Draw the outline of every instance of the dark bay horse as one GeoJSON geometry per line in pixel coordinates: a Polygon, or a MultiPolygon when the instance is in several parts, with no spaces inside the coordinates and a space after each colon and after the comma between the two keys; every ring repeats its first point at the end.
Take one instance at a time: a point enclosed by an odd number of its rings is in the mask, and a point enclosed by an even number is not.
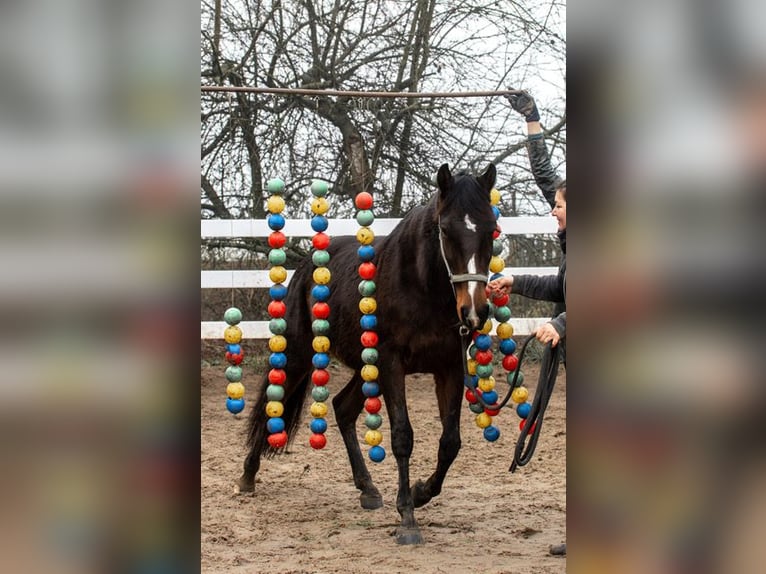
{"type": "MultiPolygon", "coordinates": [[[[445,163],[437,173],[438,193],[424,206],[413,208],[388,236],[375,240],[376,283],[379,385],[390,422],[391,447],[398,467],[399,486],[396,504],[402,520],[396,532],[398,544],[422,543],[422,538],[413,510],[440,493],[445,477],[461,446],[460,429],[461,404],[464,388],[462,339],[485,323],[489,310],[485,289],[496,221],[490,203],[490,191],[496,182],[496,168],[491,163],[479,178],[462,172],[453,175],[445,163]],[[405,375],[412,373],[432,373],[442,426],[436,471],[426,480],[410,485],[409,459],[413,448],[413,435],[405,399],[405,375]]],[[[331,294],[329,298],[331,353],[356,372],[346,386],[332,398],[335,418],[348,452],[355,486],[361,491],[361,507],[368,509],[379,508],[384,504],[367,468],[357,437],[356,423],[365,402],[359,370],[363,367],[358,284],[358,243],[354,237],[336,237],[330,245],[331,294]]],[[[312,262],[310,256],[297,267],[286,296],[287,356],[283,417],[289,437],[293,437],[309,389],[312,366],[312,262]]],[[[276,453],[268,444],[265,409],[268,380],[264,375],[258,400],[250,412],[248,442],[250,449],[239,484],[241,492],[252,492],[261,457],[276,453]]]]}

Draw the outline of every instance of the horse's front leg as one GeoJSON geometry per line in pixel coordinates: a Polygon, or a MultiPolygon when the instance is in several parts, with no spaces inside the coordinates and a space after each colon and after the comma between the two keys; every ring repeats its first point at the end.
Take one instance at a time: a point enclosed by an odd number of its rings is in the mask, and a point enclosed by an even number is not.
{"type": "Polygon", "coordinates": [[[434,472],[425,482],[419,481],[412,487],[412,496],[415,507],[420,507],[439,494],[448,470],[456,458],[461,447],[460,429],[461,405],[463,392],[462,368],[459,364],[456,368],[441,374],[435,374],[435,386],[442,425],[442,433],[439,443],[437,467],[434,472]]]}

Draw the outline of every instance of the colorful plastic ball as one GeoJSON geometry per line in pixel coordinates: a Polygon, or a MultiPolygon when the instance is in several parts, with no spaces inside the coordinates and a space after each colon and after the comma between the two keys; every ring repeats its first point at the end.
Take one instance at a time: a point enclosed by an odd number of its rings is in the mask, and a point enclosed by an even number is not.
{"type": "Polygon", "coordinates": [[[531,410],[531,403],[523,403],[518,405],[516,411],[519,417],[523,419],[527,418],[531,410]]]}
{"type": "Polygon", "coordinates": [[[497,219],[501,216],[499,209],[494,205],[492,205],[492,210],[496,220],[497,219]]]}
{"type": "Polygon", "coordinates": [[[382,405],[381,400],[377,397],[369,397],[365,399],[364,406],[365,410],[370,414],[375,414],[379,412],[382,405]]]}
{"type": "Polygon", "coordinates": [[[371,365],[376,363],[379,357],[379,354],[376,348],[364,348],[361,354],[361,358],[364,363],[371,365]]]}
{"type": "Polygon", "coordinates": [[[499,350],[505,355],[510,355],[514,353],[517,347],[516,343],[513,339],[507,338],[509,339],[504,339],[500,341],[499,346],[499,350]]]}
{"type": "Polygon", "coordinates": [[[480,377],[477,384],[478,387],[483,393],[493,391],[496,385],[495,377],[490,376],[488,377],[480,377]]]}
{"type": "Polygon", "coordinates": [[[487,319],[484,324],[482,328],[478,331],[482,334],[489,334],[491,331],[493,325],[491,319],[487,319]]]}
{"type": "MultiPolygon", "coordinates": [[[[528,431],[529,435],[535,432],[536,428],[536,421],[531,424],[531,425],[528,431]]],[[[526,418],[519,421],[519,430],[522,431],[527,421],[527,419],[526,418]]]]}
{"type": "Polygon", "coordinates": [[[503,248],[503,242],[499,240],[495,239],[493,242],[492,251],[492,255],[494,255],[498,256],[502,254],[503,248]]]}
{"type": "Polygon", "coordinates": [[[226,392],[228,397],[234,399],[239,399],[243,397],[245,390],[244,385],[240,382],[231,382],[227,385],[226,392]]]}
{"type": "Polygon", "coordinates": [[[495,273],[490,276],[490,281],[493,281],[500,278],[504,276],[503,274],[498,272],[499,273],[495,273]]]}
{"type": "Polygon", "coordinates": [[[285,430],[285,424],[284,420],[280,417],[274,417],[267,420],[266,425],[267,430],[270,434],[279,433],[285,430]]]}
{"type": "Polygon", "coordinates": [[[325,385],[329,382],[330,376],[329,372],[325,369],[316,369],[312,371],[311,379],[313,384],[317,386],[321,386],[325,385]]]}
{"type": "Polygon", "coordinates": [[[373,212],[370,210],[361,210],[357,212],[356,219],[360,226],[366,227],[372,224],[375,218],[373,212]]]}
{"type": "Polygon", "coordinates": [[[231,366],[227,367],[225,371],[225,375],[226,379],[230,382],[237,382],[241,381],[242,377],[242,370],[240,366],[231,366]]]}
{"type": "Polygon", "coordinates": [[[499,307],[495,307],[494,312],[494,317],[496,321],[501,322],[507,322],[511,317],[511,312],[508,306],[500,306],[499,307]]]}
{"type": "Polygon", "coordinates": [[[484,413],[484,409],[481,404],[477,403],[469,403],[469,410],[474,413],[477,414],[484,413]]]}
{"type": "Polygon", "coordinates": [[[266,206],[268,211],[274,214],[279,214],[284,210],[285,206],[285,200],[280,196],[276,195],[272,195],[267,199],[266,206]]]}
{"type": "Polygon", "coordinates": [[[269,295],[272,300],[281,301],[287,294],[287,288],[284,284],[279,283],[272,285],[269,289],[269,295]]]}
{"type": "Polygon", "coordinates": [[[242,332],[240,328],[235,325],[229,325],[224,331],[224,340],[228,343],[233,344],[240,343],[242,336],[242,332]]]}
{"type": "Polygon", "coordinates": [[[325,181],[317,179],[314,179],[311,184],[310,188],[311,192],[314,196],[321,197],[325,196],[328,192],[328,183],[325,181]]]}
{"type": "Polygon", "coordinates": [[[379,445],[382,441],[383,437],[381,431],[370,429],[366,431],[364,439],[366,443],[371,446],[375,446],[379,445]]]}
{"type": "Polygon", "coordinates": [[[359,259],[364,262],[370,261],[374,258],[375,254],[375,248],[371,245],[362,245],[358,248],[357,252],[359,259]]]}
{"type": "Polygon", "coordinates": [[[509,338],[513,336],[513,327],[508,323],[501,323],[497,325],[496,332],[497,336],[501,339],[505,339],[509,338]]]}
{"type": "Polygon", "coordinates": [[[285,353],[272,353],[269,358],[269,363],[272,368],[277,369],[282,369],[286,366],[287,362],[287,358],[285,353]]]}
{"type": "Polygon", "coordinates": [[[514,403],[520,404],[526,402],[529,396],[527,388],[522,386],[520,386],[512,390],[511,398],[514,403]]]}
{"type": "Polygon", "coordinates": [[[468,388],[466,390],[464,395],[466,400],[468,403],[473,404],[477,402],[477,400],[476,395],[472,389],[468,388]]]}
{"type": "Polygon", "coordinates": [[[507,307],[510,299],[508,293],[503,293],[493,297],[492,302],[496,307],[507,307]]]}
{"type": "Polygon", "coordinates": [[[490,336],[485,334],[480,334],[474,339],[474,344],[478,350],[483,351],[489,350],[491,346],[492,340],[490,336]]]}
{"type": "Polygon", "coordinates": [[[359,294],[365,297],[373,296],[376,290],[376,283],[372,280],[366,280],[367,279],[360,281],[358,288],[359,294]]]}
{"type": "Polygon", "coordinates": [[[475,421],[476,425],[480,428],[485,428],[492,424],[492,418],[483,411],[476,415],[475,421]]]}
{"type": "Polygon", "coordinates": [[[320,250],[326,250],[330,243],[330,238],[326,233],[320,232],[314,235],[312,239],[312,244],[315,249],[320,250]]]}
{"type": "Polygon", "coordinates": [[[385,450],[379,445],[372,447],[368,452],[369,459],[377,463],[384,461],[386,455],[385,450]]]}
{"type": "Polygon", "coordinates": [[[505,267],[505,262],[501,257],[497,256],[492,256],[490,260],[489,267],[490,272],[501,272],[505,267]]]}
{"type": "Polygon", "coordinates": [[[494,206],[498,204],[500,200],[500,193],[496,188],[492,188],[490,191],[490,203],[493,207],[494,206]]]}
{"type": "Polygon", "coordinates": [[[269,271],[269,278],[273,283],[277,284],[284,283],[287,277],[287,271],[282,265],[278,265],[272,267],[269,271]]]}
{"type": "Polygon", "coordinates": [[[379,374],[379,370],[375,365],[369,364],[365,364],[361,369],[360,374],[363,380],[368,382],[378,380],[379,374]]]}
{"type": "Polygon", "coordinates": [[[362,392],[365,397],[377,397],[380,393],[380,389],[378,383],[374,381],[365,381],[362,386],[362,392]]]}
{"type": "Polygon", "coordinates": [[[374,232],[368,227],[362,227],[357,231],[356,236],[358,242],[363,245],[369,245],[373,243],[375,236],[374,232]]]}
{"type": "Polygon", "coordinates": [[[314,250],[312,254],[312,260],[313,264],[317,267],[322,267],[327,266],[331,258],[331,257],[328,251],[324,250],[314,250]]]}
{"type": "Polygon", "coordinates": [[[497,403],[492,403],[489,407],[485,407],[484,412],[490,416],[493,417],[498,416],[500,412],[500,409],[497,403]]]}
{"type": "Polygon", "coordinates": [[[325,447],[327,443],[327,440],[325,435],[321,433],[315,433],[310,436],[309,441],[310,446],[315,449],[319,450],[325,447]]]}
{"type": "Polygon", "coordinates": [[[326,432],[328,426],[325,418],[314,418],[310,423],[310,429],[312,433],[316,433],[320,434],[326,432]]]}
{"type": "Polygon", "coordinates": [[[242,319],[242,313],[237,307],[232,307],[227,309],[224,313],[224,321],[229,325],[235,325],[239,323],[242,319]]]}
{"type": "Polygon", "coordinates": [[[311,227],[313,231],[318,232],[322,232],[327,230],[328,226],[328,220],[325,216],[321,215],[315,215],[311,220],[311,227]]]}
{"type": "Polygon", "coordinates": [[[376,265],[371,262],[364,262],[359,265],[358,269],[358,273],[361,278],[367,280],[372,280],[375,278],[376,270],[376,265]]]}
{"type": "Polygon", "coordinates": [[[476,356],[478,352],[479,354],[479,349],[474,345],[473,344],[469,347],[468,352],[468,356],[475,361],[476,361],[476,356]]]}
{"type": "Polygon", "coordinates": [[[373,314],[364,314],[360,319],[360,325],[363,330],[368,331],[374,331],[377,327],[377,316],[373,314]]]}
{"type": "Polygon", "coordinates": [[[279,385],[269,385],[266,390],[266,396],[269,401],[280,401],[280,402],[284,399],[285,391],[283,386],[279,385]]]}
{"type": "Polygon", "coordinates": [[[241,345],[237,344],[227,344],[225,348],[226,348],[226,351],[235,355],[242,353],[241,345]]]}
{"type": "Polygon", "coordinates": [[[271,352],[284,352],[287,347],[287,342],[286,338],[282,335],[274,335],[268,340],[268,345],[271,352]]]}
{"type": "Polygon", "coordinates": [[[331,343],[329,338],[323,335],[319,335],[314,337],[312,341],[312,346],[313,350],[317,353],[326,353],[330,350],[331,343]]]}
{"type": "Polygon", "coordinates": [[[240,353],[236,355],[226,351],[225,357],[226,361],[233,365],[240,365],[244,358],[244,353],[240,353]]]}
{"type": "Polygon", "coordinates": [[[330,288],[326,285],[315,285],[312,289],[311,294],[313,298],[317,301],[324,302],[329,298],[330,294],[330,288]]]}
{"type": "Polygon", "coordinates": [[[371,314],[375,312],[377,308],[377,304],[376,300],[372,297],[364,297],[360,299],[358,306],[360,311],[364,314],[371,314]]]}
{"type": "Polygon", "coordinates": [[[506,355],[502,361],[502,365],[505,370],[511,372],[516,370],[518,366],[518,358],[514,355],[506,355]]]}
{"type": "Polygon", "coordinates": [[[319,402],[324,402],[328,399],[329,395],[329,391],[326,386],[314,386],[312,389],[312,400],[319,402]]]}
{"type": "Polygon", "coordinates": [[[285,263],[287,258],[284,249],[271,249],[268,255],[268,260],[270,265],[275,266],[281,266],[285,263]]]}
{"type": "Polygon", "coordinates": [[[285,318],[272,318],[269,322],[269,331],[273,334],[278,335],[282,335],[286,332],[287,328],[287,324],[285,318]]]}
{"type": "Polygon", "coordinates": [[[315,353],[312,358],[312,362],[313,366],[317,369],[325,369],[329,365],[330,361],[329,353],[315,353]]]}
{"type": "Polygon", "coordinates": [[[498,394],[495,390],[491,390],[483,393],[482,398],[486,404],[492,405],[496,403],[498,399],[498,394]]]}
{"type": "Polygon", "coordinates": [[[285,245],[286,241],[286,236],[280,231],[273,231],[268,237],[268,243],[270,247],[275,248],[281,248],[285,245]]]}
{"type": "Polygon", "coordinates": [[[515,386],[519,386],[523,384],[524,380],[524,376],[523,372],[519,371],[515,371],[507,373],[506,379],[508,383],[515,386]],[[515,384],[514,383],[514,378],[516,379],[515,384]],[[515,374],[518,372],[518,375],[515,374]]]}
{"type": "Polygon", "coordinates": [[[229,412],[233,414],[237,414],[243,410],[245,406],[245,400],[241,398],[237,399],[227,398],[226,403],[226,407],[229,412]]]}
{"type": "Polygon", "coordinates": [[[310,412],[313,418],[324,418],[328,412],[328,408],[325,402],[313,402],[310,408],[310,412]]]}
{"type": "Polygon", "coordinates": [[[312,322],[312,333],[315,335],[327,335],[330,331],[330,326],[329,322],[325,319],[314,319],[312,322]]]}
{"type": "Polygon", "coordinates": [[[493,232],[492,235],[493,240],[499,238],[501,234],[501,229],[499,224],[493,232]]]}
{"type": "Polygon", "coordinates": [[[286,312],[286,304],[282,301],[270,301],[267,307],[267,310],[270,317],[275,318],[280,318],[284,316],[286,312]]]}
{"type": "Polygon", "coordinates": [[[500,437],[500,432],[498,428],[492,425],[491,425],[484,428],[483,435],[485,439],[490,442],[496,441],[500,437]]]}
{"type": "Polygon", "coordinates": [[[318,215],[322,215],[327,212],[329,208],[329,204],[327,200],[323,197],[318,197],[311,201],[311,212],[318,215]]]}
{"type": "Polygon", "coordinates": [[[313,316],[317,319],[327,319],[330,313],[330,309],[329,305],[325,302],[317,302],[312,305],[312,312],[313,316]]]}
{"type": "Polygon", "coordinates": [[[368,414],[365,418],[365,425],[370,429],[374,430],[379,428],[382,424],[382,416],[378,414],[368,414]]]}
{"type": "Polygon", "coordinates": [[[491,376],[494,370],[493,365],[489,364],[485,365],[478,364],[476,368],[476,374],[481,378],[487,378],[491,376]]]}
{"type": "Polygon", "coordinates": [[[286,382],[286,373],[283,369],[279,368],[273,368],[269,370],[267,377],[268,381],[272,384],[281,385],[286,382]]]}
{"type": "Polygon", "coordinates": [[[270,229],[275,230],[273,231],[278,231],[284,228],[285,224],[285,218],[280,214],[269,214],[267,217],[267,223],[270,229]]]}
{"type": "Polygon", "coordinates": [[[371,194],[367,192],[361,192],[356,195],[355,200],[355,205],[357,209],[366,210],[371,209],[373,202],[373,198],[371,194]]]}
{"type": "Polygon", "coordinates": [[[268,417],[281,417],[284,412],[284,407],[282,403],[278,401],[268,401],[265,407],[265,411],[268,417]]]}
{"type": "Polygon", "coordinates": [[[279,178],[274,178],[267,181],[267,190],[271,193],[280,193],[284,190],[285,184],[283,180],[279,178]]]}
{"type": "Polygon", "coordinates": [[[361,342],[364,347],[377,347],[379,339],[377,333],[374,331],[364,331],[360,337],[361,342]]]}
{"type": "Polygon", "coordinates": [[[287,442],[287,435],[285,431],[282,431],[278,433],[271,434],[267,437],[267,441],[272,448],[277,449],[281,448],[285,446],[287,442]]]}
{"type": "Polygon", "coordinates": [[[475,359],[479,365],[488,365],[492,362],[493,354],[490,350],[479,351],[477,350],[475,354],[475,359]]]}
{"type": "Polygon", "coordinates": [[[468,374],[472,375],[476,375],[476,369],[478,365],[478,364],[475,359],[472,358],[467,361],[467,370],[468,374]]]}

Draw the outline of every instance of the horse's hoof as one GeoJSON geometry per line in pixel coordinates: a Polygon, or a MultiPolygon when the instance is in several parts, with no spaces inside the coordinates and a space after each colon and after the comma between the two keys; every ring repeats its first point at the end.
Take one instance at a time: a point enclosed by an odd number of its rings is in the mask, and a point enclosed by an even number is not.
{"type": "Polygon", "coordinates": [[[415,507],[420,507],[424,505],[429,502],[432,498],[429,492],[427,492],[426,485],[423,481],[418,480],[412,488],[411,493],[413,499],[413,503],[415,507]]]}
{"type": "Polygon", "coordinates": [[[397,544],[404,545],[423,544],[423,539],[420,530],[417,528],[408,528],[398,527],[396,530],[396,540],[397,544]]]}
{"type": "Polygon", "coordinates": [[[360,496],[360,502],[363,509],[369,510],[373,510],[378,509],[383,507],[383,501],[382,496],[378,493],[362,493],[360,496]]]}
{"type": "Polygon", "coordinates": [[[243,476],[239,481],[239,493],[249,493],[254,492],[255,488],[255,482],[254,478],[249,479],[243,476]]]}

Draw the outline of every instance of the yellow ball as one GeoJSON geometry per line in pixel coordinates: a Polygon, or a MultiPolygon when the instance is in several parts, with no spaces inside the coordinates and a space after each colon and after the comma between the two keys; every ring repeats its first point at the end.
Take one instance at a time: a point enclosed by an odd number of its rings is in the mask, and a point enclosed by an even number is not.
{"type": "Polygon", "coordinates": [[[236,325],[232,325],[227,327],[224,332],[224,339],[227,343],[232,344],[236,344],[240,342],[242,337],[242,332],[240,328],[236,325]]]}
{"type": "Polygon", "coordinates": [[[284,407],[282,403],[278,401],[269,401],[266,405],[265,410],[266,414],[271,418],[277,417],[281,417],[284,411],[284,407]]]}
{"type": "Polygon", "coordinates": [[[227,385],[226,391],[229,398],[236,399],[241,399],[244,395],[245,389],[243,384],[239,382],[232,382],[227,385]]]}
{"type": "Polygon", "coordinates": [[[280,196],[274,195],[269,197],[267,201],[267,208],[269,212],[277,214],[283,212],[285,205],[285,200],[280,196]]]}
{"type": "Polygon", "coordinates": [[[529,394],[527,389],[523,386],[519,386],[512,391],[511,397],[513,402],[520,404],[526,402],[529,394]]]}
{"type": "Polygon", "coordinates": [[[365,443],[371,446],[375,446],[379,445],[382,441],[382,434],[380,431],[371,429],[366,431],[365,436],[365,443]]]}
{"type": "Polygon", "coordinates": [[[320,285],[324,285],[330,282],[331,278],[331,274],[330,270],[326,267],[317,267],[313,273],[313,279],[316,284],[320,285]]]}
{"type": "Polygon", "coordinates": [[[499,323],[496,330],[497,336],[502,339],[509,338],[513,336],[513,326],[509,323],[499,323]]]}
{"type": "Polygon", "coordinates": [[[375,237],[373,231],[368,227],[362,227],[356,232],[356,237],[358,242],[363,245],[368,245],[372,243],[375,237]]]}
{"type": "Polygon", "coordinates": [[[491,319],[487,319],[487,320],[480,331],[478,331],[482,334],[489,334],[491,331],[492,327],[492,323],[491,319]]]}
{"type": "Polygon", "coordinates": [[[273,335],[269,340],[269,347],[270,351],[275,353],[282,352],[286,349],[287,345],[287,341],[285,337],[281,335],[273,335]]]}
{"type": "Polygon", "coordinates": [[[377,381],[379,374],[379,369],[374,365],[364,365],[361,370],[361,376],[363,380],[368,381],[377,381]]]}
{"type": "Polygon", "coordinates": [[[485,428],[491,425],[492,421],[492,417],[485,412],[482,412],[476,416],[475,420],[476,424],[479,428],[485,428]]]}
{"type": "Polygon", "coordinates": [[[500,200],[500,193],[496,188],[492,188],[490,192],[490,203],[494,206],[498,204],[500,200]]]}
{"type": "Polygon", "coordinates": [[[287,273],[286,269],[282,266],[273,266],[269,271],[269,277],[272,282],[276,284],[279,283],[283,283],[287,277],[287,273]]]}
{"type": "Polygon", "coordinates": [[[467,366],[468,374],[473,375],[477,374],[476,373],[477,361],[474,359],[468,359],[467,362],[467,366]]]}
{"type": "Polygon", "coordinates": [[[371,314],[376,311],[377,307],[376,299],[373,297],[362,297],[359,302],[359,307],[360,311],[364,314],[371,314]]]}
{"type": "Polygon", "coordinates": [[[328,408],[325,402],[313,402],[310,408],[310,412],[313,418],[323,418],[327,415],[328,408]]]}
{"type": "Polygon", "coordinates": [[[489,264],[489,268],[492,273],[500,273],[505,267],[505,263],[503,259],[499,256],[492,256],[489,264]]]}
{"type": "Polygon", "coordinates": [[[312,343],[312,347],[316,353],[325,353],[329,351],[331,345],[330,340],[327,336],[314,336],[312,343]]]}
{"type": "Polygon", "coordinates": [[[479,378],[477,385],[482,392],[486,392],[491,391],[495,388],[496,382],[493,376],[486,378],[479,378]]]}
{"type": "Polygon", "coordinates": [[[314,214],[321,215],[325,214],[329,210],[329,205],[327,201],[324,197],[318,197],[313,200],[311,204],[311,210],[314,214]]]}

